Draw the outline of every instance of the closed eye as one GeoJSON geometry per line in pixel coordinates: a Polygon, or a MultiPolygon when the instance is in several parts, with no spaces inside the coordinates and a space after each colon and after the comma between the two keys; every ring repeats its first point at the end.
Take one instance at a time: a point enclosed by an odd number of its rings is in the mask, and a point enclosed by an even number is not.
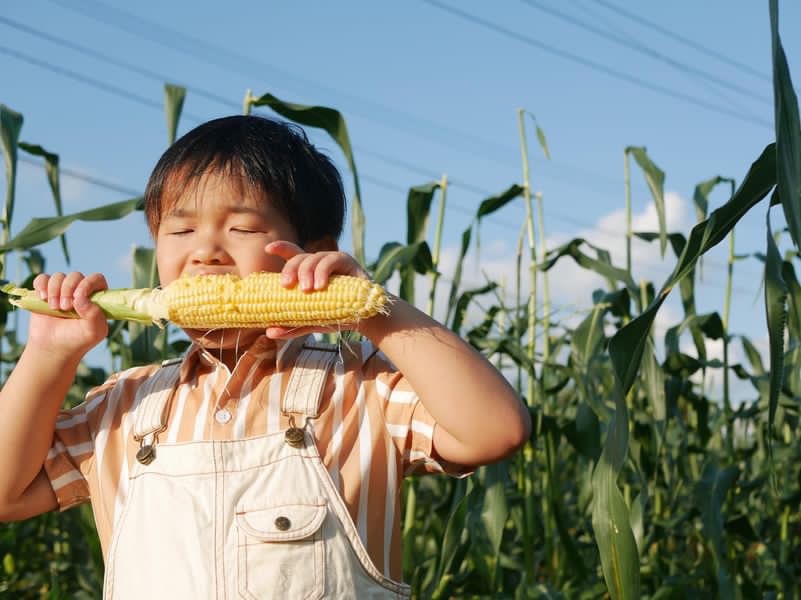
{"type": "Polygon", "coordinates": [[[261,231],[255,229],[245,228],[237,227],[239,228],[232,228],[232,232],[233,231],[237,233],[251,234],[262,233],[261,231]]]}
{"type": "Polygon", "coordinates": [[[168,235],[177,236],[185,235],[190,233],[194,230],[188,229],[179,229],[172,231],[168,232],[168,235]]]}

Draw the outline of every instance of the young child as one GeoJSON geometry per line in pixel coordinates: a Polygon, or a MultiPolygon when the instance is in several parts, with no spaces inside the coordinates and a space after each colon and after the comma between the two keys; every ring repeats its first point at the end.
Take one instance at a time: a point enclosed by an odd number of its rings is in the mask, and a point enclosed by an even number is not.
{"type": "MultiPolygon", "coordinates": [[[[107,320],[87,297],[107,286],[102,274],[39,274],[33,286],[52,308],[75,309],[81,319],[61,319],[32,313],[26,348],[0,395],[0,517],[7,522],[91,501],[106,564],[104,598],[336,598],[407,597],[409,590],[401,581],[399,517],[401,478],[412,471],[445,472],[457,475],[512,454],[530,435],[529,414],[500,373],[459,337],[406,302],[394,298],[389,313],[348,325],[368,340],[337,348],[317,343],[310,335],[321,328],[247,330],[185,331],[193,343],[181,360],[125,370],[88,394],[84,403],[68,411],[60,409],[83,355],[107,336],[107,320]]],[[[189,132],[166,151],[157,164],[145,192],[145,213],[155,241],[158,270],[163,285],[183,275],[280,271],[283,286],[322,290],[334,273],[368,277],[352,257],[336,248],[346,210],[343,188],[336,168],[293,126],[256,116],[235,116],[210,121],[189,132]]]]}

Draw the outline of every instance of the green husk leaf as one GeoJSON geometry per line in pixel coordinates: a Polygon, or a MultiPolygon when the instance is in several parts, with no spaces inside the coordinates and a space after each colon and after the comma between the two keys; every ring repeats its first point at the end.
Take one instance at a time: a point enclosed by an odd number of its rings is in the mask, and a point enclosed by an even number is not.
{"type": "MultiPolygon", "coordinates": [[[[167,318],[167,309],[160,301],[161,291],[148,288],[124,288],[99,291],[91,296],[90,300],[98,306],[109,319],[132,321],[163,326],[167,318]]],[[[9,301],[12,305],[33,312],[63,318],[78,318],[78,314],[74,310],[64,311],[50,308],[47,302],[39,297],[36,291],[18,287],[10,283],[0,287],[0,290],[10,296],[9,301]]]]}

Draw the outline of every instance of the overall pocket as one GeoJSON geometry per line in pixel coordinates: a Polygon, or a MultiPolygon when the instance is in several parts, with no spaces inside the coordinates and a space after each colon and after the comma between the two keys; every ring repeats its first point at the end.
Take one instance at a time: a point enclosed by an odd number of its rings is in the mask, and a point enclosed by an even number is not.
{"type": "Polygon", "coordinates": [[[264,598],[311,599],[322,598],[325,588],[325,550],[321,528],[327,514],[325,498],[315,498],[307,501],[278,505],[260,509],[238,512],[236,516],[238,547],[238,591],[242,597],[255,600],[264,598]]]}

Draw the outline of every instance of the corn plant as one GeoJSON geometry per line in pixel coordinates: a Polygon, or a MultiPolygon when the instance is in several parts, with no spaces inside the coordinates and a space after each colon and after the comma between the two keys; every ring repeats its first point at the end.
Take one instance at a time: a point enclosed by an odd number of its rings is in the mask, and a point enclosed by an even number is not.
{"type": "MultiPolygon", "coordinates": [[[[706,177],[693,192],[699,222],[688,232],[668,231],[664,214],[664,173],[642,145],[624,147],[624,198],[627,220],[625,263],[617,265],[610,250],[578,238],[547,249],[540,197],[533,190],[522,111],[518,114],[524,167],[523,180],[478,203],[471,224],[462,233],[456,264],[449,273],[439,264],[448,178],[412,186],[408,192],[406,239],[386,242],[370,261],[364,255],[365,222],[357,173],[344,116],[332,108],[292,104],[269,94],[245,97],[245,111],[266,107],[301,124],[323,129],[338,142],[353,177],[353,251],[375,280],[434,314],[502,368],[530,411],[534,427],[531,438],[516,456],[478,469],[471,478],[423,477],[405,481],[402,528],[405,577],[417,598],[707,598],[801,598],[801,469],[801,284],[796,274],[801,224],[801,142],[798,107],[778,32],[777,2],[770,0],[776,136],[741,177],[706,177]],[[745,213],[765,210],[765,247],[754,254],[763,268],[764,312],[770,350],[764,357],[729,317],[734,264],[753,255],[735,254],[735,227],[745,213]],[[478,256],[483,219],[501,211],[516,211],[522,220],[513,293],[489,276],[477,284],[465,285],[465,264],[472,250],[478,256]],[[592,291],[578,317],[552,315],[544,277],[566,260],[600,276],[604,284],[592,291]],[[720,311],[698,313],[695,289],[705,253],[728,238],[727,286],[720,311]],[[632,230],[631,160],[639,167],[659,214],[659,231],[632,230]],[[665,280],[658,283],[639,271],[630,249],[633,239],[659,244],[660,252],[676,265],[665,280]],[[677,287],[683,314],[659,340],[652,328],[658,311],[677,287]],[[734,377],[750,385],[750,396],[732,399],[730,381],[734,377]],[[787,227],[773,232],[770,216],[780,204],[787,227]],[[706,384],[711,372],[722,373],[722,398],[706,384]],[[726,201],[711,211],[709,197],[713,189],[726,190],[726,201]],[[723,341],[723,361],[710,357],[708,343],[723,341]],[[429,220],[435,202],[438,207],[432,242],[429,220]],[[733,347],[741,348],[744,362],[732,364],[733,347]],[[414,292],[428,278],[427,299],[414,292]]],[[[72,221],[118,219],[140,207],[140,197],[69,215],[61,214],[57,155],[21,141],[22,115],[0,105],[0,131],[7,175],[0,247],[4,259],[17,254],[31,277],[46,267],[37,245],[62,235],[62,251],[68,256],[65,234],[72,221]],[[56,215],[35,219],[11,237],[17,152],[41,156],[54,198],[56,215]]],[[[0,527],[1,591],[11,597],[98,598],[102,580],[102,558],[88,507],[0,527]]],[[[113,368],[180,354],[186,343],[174,337],[157,338],[113,322],[107,346],[113,368]]],[[[3,299],[0,359],[9,368],[21,352],[16,312],[3,299]]],[[[67,399],[70,405],[107,376],[103,369],[83,364],[67,399]]],[[[152,249],[136,249],[133,280],[136,287],[154,282],[152,249]]],[[[167,92],[168,129],[175,133],[182,95],[175,89],[167,92]]],[[[537,135],[547,156],[544,136],[537,125],[537,135]]]]}

